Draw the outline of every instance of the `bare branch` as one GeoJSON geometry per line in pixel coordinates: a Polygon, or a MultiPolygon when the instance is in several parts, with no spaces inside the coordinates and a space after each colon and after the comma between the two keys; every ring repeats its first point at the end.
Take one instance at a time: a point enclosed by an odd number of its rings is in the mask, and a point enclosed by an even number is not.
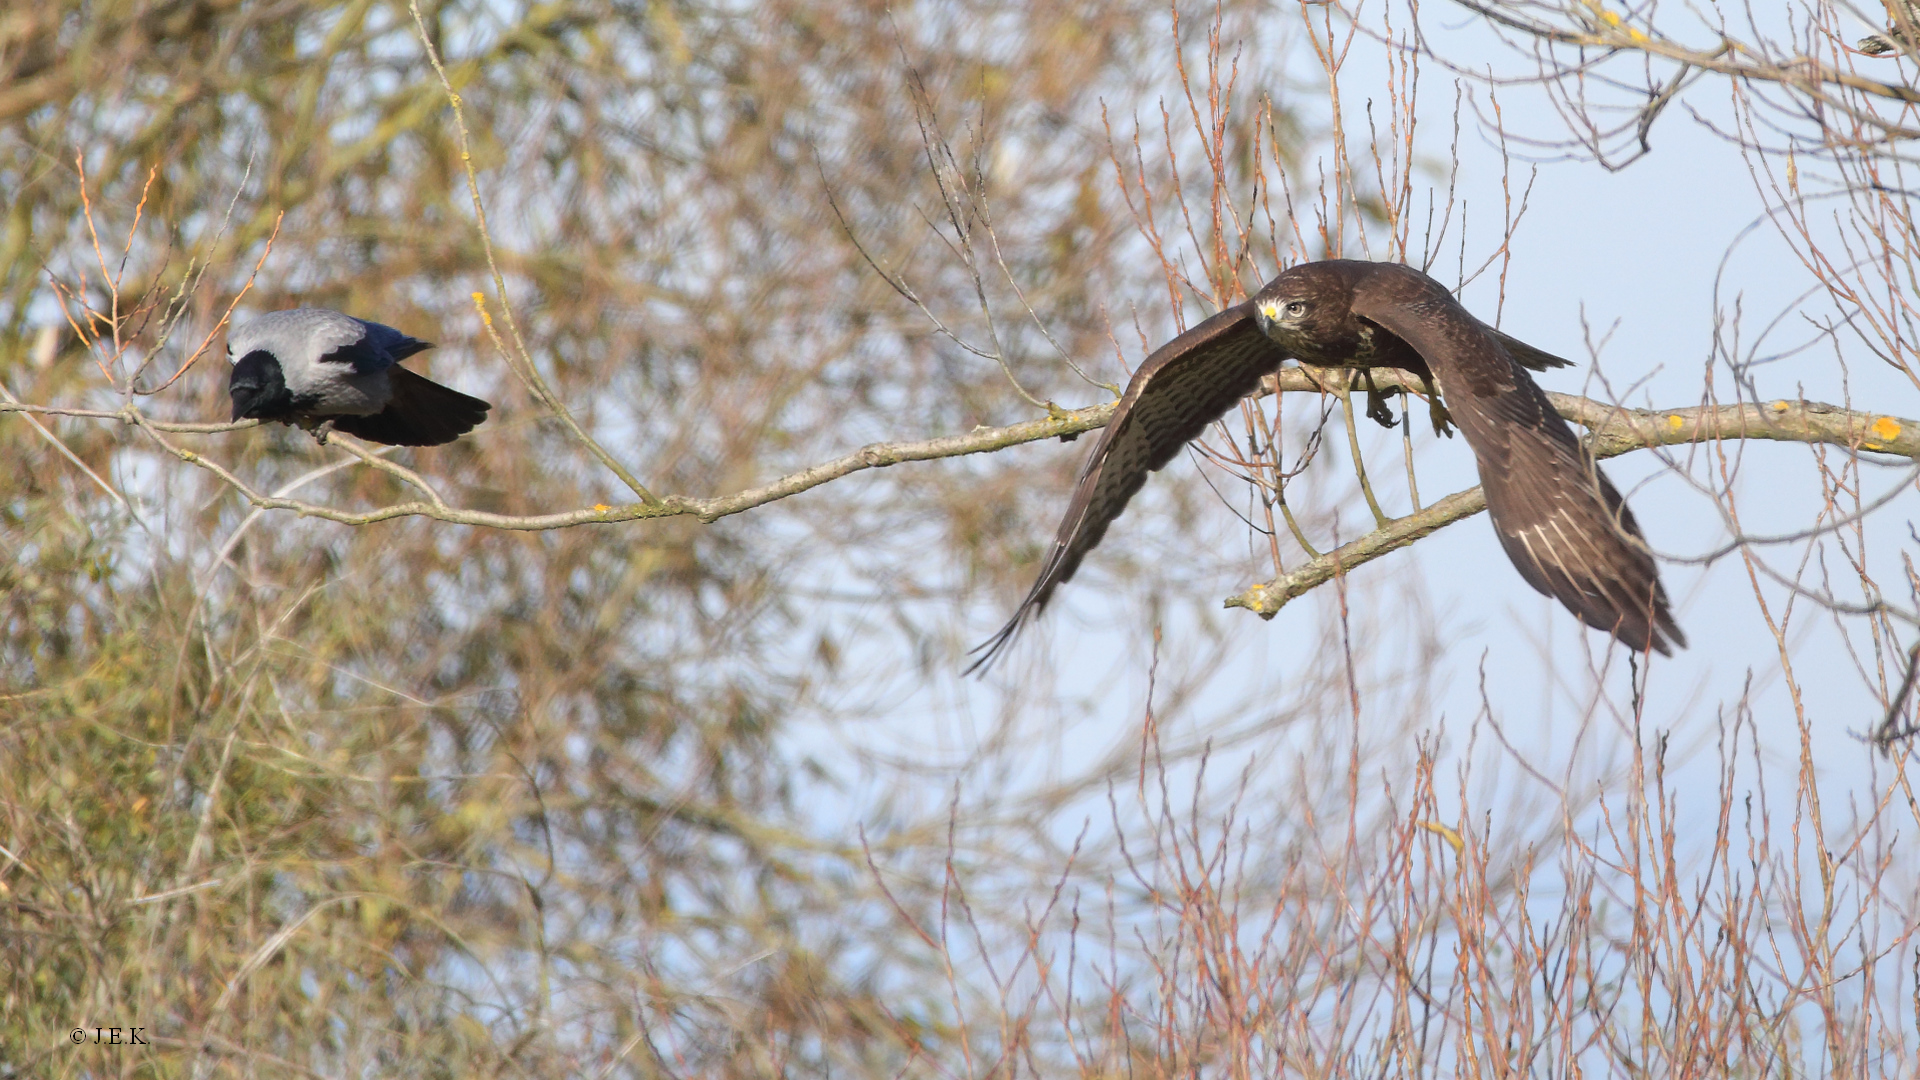
{"type": "Polygon", "coordinates": [[[1487,503],[1482,488],[1477,486],[1443,498],[1421,511],[1395,519],[1363,537],[1317,557],[1270,582],[1254,586],[1224,602],[1226,607],[1242,607],[1270,620],[1288,602],[1358,566],[1405,547],[1446,526],[1484,511],[1487,503]]]}
{"type": "MultiPolygon", "coordinates": [[[[711,498],[671,495],[650,501],[533,515],[511,515],[448,506],[418,474],[353,447],[357,457],[430,494],[431,501],[398,503],[358,512],[260,492],[214,460],[168,441],[163,435],[221,433],[257,426],[257,422],[193,424],[152,420],[130,406],[116,411],[73,410],[0,402],[0,412],[37,413],[117,420],[137,426],[173,457],[211,472],[259,509],[283,510],[354,526],[407,517],[423,517],[451,523],[520,531],[542,531],[590,524],[689,516],[707,523],[768,504],[867,469],[988,452],[1049,438],[1071,436],[1106,425],[1117,403],[1105,403],[1017,424],[919,441],[876,443],[753,488],[711,498]]],[[[1833,445],[1854,452],[1865,450],[1920,460],[1920,421],[1847,409],[1822,403],[1775,401],[1764,405],[1700,406],[1669,410],[1631,409],[1583,397],[1549,392],[1548,397],[1563,417],[1589,428],[1596,457],[1607,458],[1635,449],[1716,440],[1752,439],[1833,445]]],[[[1228,603],[1270,615],[1288,600],[1332,578],[1336,573],[1402,547],[1441,527],[1485,509],[1477,488],[1443,499],[1417,514],[1390,520],[1369,536],[1317,557],[1276,582],[1256,588],[1228,603]]],[[[1288,368],[1272,381],[1280,392],[1324,394],[1326,389],[1305,369],[1288,368]]],[[[1420,382],[1409,373],[1375,368],[1375,382],[1381,390],[1417,391],[1420,382]]]]}

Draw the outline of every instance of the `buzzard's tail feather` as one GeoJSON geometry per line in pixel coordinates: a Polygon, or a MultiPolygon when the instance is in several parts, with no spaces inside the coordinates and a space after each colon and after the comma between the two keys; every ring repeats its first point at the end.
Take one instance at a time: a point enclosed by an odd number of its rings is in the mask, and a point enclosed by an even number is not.
{"type": "Polygon", "coordinates": [[[1113,489],[1120,507],[1104,519],[1089,520],[1088,503],[1099,473],[1097,457],[1085,474],[1036,581],[1011,618],[996,633],[969,652],[979,656],[961,673],[965,676],[986,671],[1029,619],[1043,610],[1057,587],[1073,576],[1084,557],[1103,537],[1113,519],[1144,483],[1144,474],[1134,479],[1124,479],[1113,489]]]}
{"type": "Polygon", "coordinates": [[[995,660],[1006,645],[1010,643],[1032,609],[1024,602],[1012,618],[988,639],[969,651],[969,655],[978,655],[962,672],[963,677],[970,676],[977,672],[986,670],[995,660]]]}

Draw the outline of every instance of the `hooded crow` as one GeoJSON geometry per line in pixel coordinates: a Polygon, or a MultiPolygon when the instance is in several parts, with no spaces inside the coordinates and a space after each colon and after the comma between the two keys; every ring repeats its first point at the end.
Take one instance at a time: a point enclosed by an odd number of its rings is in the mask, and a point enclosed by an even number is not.
{"type": "Polygon", "coordinates": [[[399,366],[399,362],[433,346],[392,328],[326,309],[301,308],[264,314],[234,329],[228,337],[232,418],[297,424],[324,444],[329,431],[339,430],[379,444],[426,447],[450,442],[484,422],[491,404],[458,392],[399,366]]]}

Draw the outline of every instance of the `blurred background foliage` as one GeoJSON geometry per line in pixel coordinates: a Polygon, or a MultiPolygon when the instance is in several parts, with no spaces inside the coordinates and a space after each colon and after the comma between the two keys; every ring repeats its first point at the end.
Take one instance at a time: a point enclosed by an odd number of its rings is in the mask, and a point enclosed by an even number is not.
{"type": "MultiPolygon", "coordinates": [[[[687,517],[522,533],[405,519],[358,527],[261,511],[130,424],[38,411],[0,416],[0,1076],[1262,1076],[1911,1074],[1913,890],[1892,838],[1914,806],[1898,763],[1845,824],[1823,823],[1813,749],[1835,723],[1755,696],[1751,654],[1744,687],[1666,692],[1653,713],[1621,654],[1553,647],[1480,661],[1479,712],[1449,723],[1441,684],[1472,669],[1449,631],[1485,612],[1433,612],[1418,575],[1355,576],[1289,610],[1273,671],[1235,665],[1217,598],[1283,553],[1209,501],[1259,512],[1246,484],[1155,483],[1048,618],[1065,674],[1031,648],[978,684],[957,680],[965,652],[1025,590],[1085,442],[873,470],[707,525],[687,517]],[[1678,717],[1711,773],[1672,780],[1662,725],[1678,717]],[[1771,811],[1759,776],[1763,737],[1797,774],[1771,811]],[[145,1046],[74,1048],[69,1030],[140,1026],[145,1046]],[[1494,705],[1525,673],[1542,680],[1539,709],[1494,705]],[[1507,734],[1543,734],[1548,777],[1507,734]]],[[[1351,50],[1378,45],[1327,5],[1210,4],[1176,22],[1162,0],[419,2],[462,108],[458,119],[402,0],[47,0],[0,9],[0,392],[17,402],[204,424],[228,415],[219,319],[306,302],[380,319],[439,345],[414,363],[497,408],[473,437],[397,455],[461,507],[524,516],[633,498],[531,393],[482,323],[507,328],[467,186],[472,162],[512,313],[557,397],[656,493],[736,493],[875,441],[934,438],[1104,401],[1152,345],[1290,259],[1341,253],[1483,269],[1497,312],[1525,187],[1510,158],[1484,236],[1411,130],[1421,53],[1390,47],[1330,105],[1351,50]]],[[[394,477],[279,427],[167,436],[260,489],[356,510],[412,498],[394,477]]],[[[1309,536],[1371,530],[1329,402],[1298,395],[1274,431],[1267,452],[1324,455],[1286,491],[1309,536]]],[[[1507,7],[1520,44],[1571,41],[1567,61],[1536,76],[1579,99],[1589,39],[1623,59],[1670,45],[1584,0],[1531,38],[1532,2],[1507,7]]],[[[1826,501],[1795,527],[1846,521],[1833,494],[1863,457],[1819,448],[1805,459],[1826,501]]],[[[1788,639],[1762,606],[1701,613],[1697,644],[1742,621],[1788,639]]],[[[1848,143],[1809,104],[1801,160],[1848,143]]],[[[1649,123],[1673,92],[1608,82],[1649,123]]],[[[1387,8],[1378,29],[1400,47],[1420,33],[1387,8]]],[[[1878,180],[1840,187],[1898,216],[1878,180]]],[[[1441,106],[1464,118],[1479,102],[1458,83],[1441,106]]],[[[1705,484],[1699,502],[1727,511],[1733,490],[1705,484]]]]}
{"type": "MultiPolygon", "coordinates": [[[[91,1075],[64,1040],[69,1027],[141,1023],[153,1046],[117,1061],[139,1075],[551,1075],[613,1063],[630,1073],[895,1075],[915,1059],[952,1056],[956,1002],[937,957],[879,902],[855,837],[812,828],[795,803],[833,778],[780,738],[791,719],[884,711],[822,683],[874,636],[921,667],[955,667],[967,633],[953,603],[970,586],[1023,587],[1073,452],[840,485],[708,527],[686,520],[524,535],[403,520],[355,529],[251,511],[201,473],[164,464],[129,427],[45,418],[72,461],[33,422],[0,422],[0,810],[1,1074],[91,1075]]],[[[1100,109],[1158,120],[1140,73],[1168,64],[1168,13],[1155,2],[428,2],[420,8],[463,102],[501,268],[535,355],[565,402],[657,491],[721,494],[879,438],[921,437],[1033,417],[996,365],[955,347],[872,271],[848,232],[971,342],[988,341],[973,280],[935,236],[944,209],[922,128],[933,124],[973,183],[991,185],[998,248],[1025,297],[986,274],[1002,348],[1022,385],[1075,407],[1107,396],[1064,372],[1026,304],[1073,357],[1106,357],[1100,381],[1125,381],[1115,354],[1170,318],[1160,266],[1133,257],[1100,109]]],[[[386,0],[47,0],[0,12],[0,379],[21,399],[114,408],[173,371],[214,324],[275,237],[241,312],[312,303],[374,317],[438,344],[425,369],[497,405],[482,435],[412,457],[464,505],[510,513],[579,508],[626,495],[508,375],[468,297],[490,289],[451,114],[406,6],[386,0]],[[111,386],[65,325],[58,290],[104,314],[90,328],[126,343],[111,386]]],[[[392,500],[400,489],[371,470],[322,472],[304,434],[267,429],[201,439],[259,485],[348,505],[392,500]]],[[[216,350],[144,409],[179,420],[223,420],[227,399],[216,350]]],[[[945,850],[941,830],[901,840],[945,850]]]]}

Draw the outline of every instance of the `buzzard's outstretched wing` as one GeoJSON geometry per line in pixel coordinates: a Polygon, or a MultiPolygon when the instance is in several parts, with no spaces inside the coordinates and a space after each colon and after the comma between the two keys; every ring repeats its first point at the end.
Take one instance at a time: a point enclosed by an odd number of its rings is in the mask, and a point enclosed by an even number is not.
{"type": "Polygon", "coordinates": [[[1441,286],[1407,266],[1380,264],[1355,284],[1352,312],[1394,333],[1420,353],[1437,377],[1447,406],[1476,455],[1493,523],[1505,551],[1525,579],[1540,592],[1555,597],[1587,624],[1610,633],[1637,652],[1651,647],[1664,654],[1686,643],[1671,614],[1655,565],[1628,508],[1539,388],[1511,356],[1507,346],[1480,324],[1441,286]]]}
{"type": "Polygon", "coordinates": [[[969,674],[988,666],[1029,617],[1043,609],[1055,588],[1070,578],[1151,473],[1163,467],[1209,424],[1258,387],[1260,378],[1277,370],[1286,354],[1259,330],[1249,303],[1226,308],[1157,349],[1139,368],[1081,472],[1073,498],[1034,585],[1011,619],[991,638],[973,651],[981,654],[967,670],[969,674]]]}
{"type": "Polygon", "coordinates": [[[1523,366],[1536,371],[1543,371],[1574,366],[1572,362],[1531,345],[1483,323],[1481,325],[1505,347],[1512,358],[1523,366]]]}

